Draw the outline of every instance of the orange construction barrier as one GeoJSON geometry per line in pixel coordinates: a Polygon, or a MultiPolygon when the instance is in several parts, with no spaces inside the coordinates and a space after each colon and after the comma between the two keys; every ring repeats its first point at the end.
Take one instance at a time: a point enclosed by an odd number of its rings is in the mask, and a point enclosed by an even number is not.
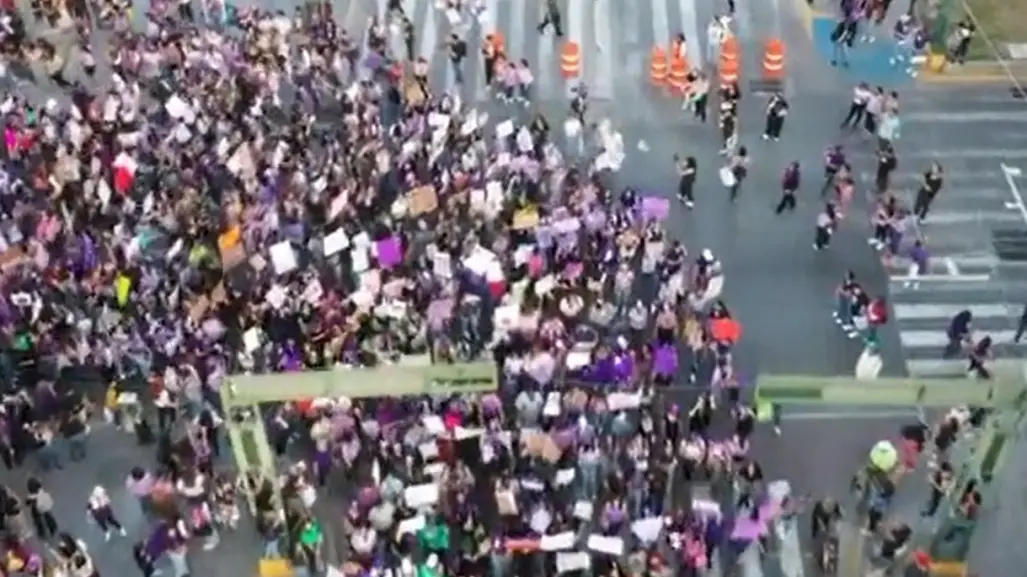
{"type": "Polygon", "coordinates": [[[739,64],[737,60],[728,60],[722,59],[719,68],[719,74],[721,85],[724,86],[738,82],[739,72],[739,64]]]}
{"type": "Polygon", "coordinates": [[[777,38],[772,38],[767,42],[764,54],[763,65],[763,74],[764,80],[776,81],[782,79],[784,72],[784,46],[782,41],[777,38]]]}
{"type": "Polygon", "coordinates": [[[663,85],[667,82],[668,72],[668,60],[666,52],[659,46],[655,46],[652,51],[650,73],[650,78],[653,85],[658,87],[663,85]]]}
{"type": "Polygon", "coordinates": [[[568,41],[562,46],[560,57],[560,68],[561,74],[564,79],[571,79],[576,78],[580,75],[581,69],[581,55],[580,46],[573,42],[568,41]]]}
{"type": "Polygon", "coordinates": [[[689,68],[687,60],[683,57],[678,55],[673,55],[670,60],[670,65],[668,83],[669,88],[672,94],[682,96],[687,92],[688,86],[688,76],[689,68]]]}
{"type": "Polygon", "coordinates": [[[739,48],[738,43],[735,37],[729,35],[721,43],[720,55],[721,61],[728,60],[739,61],[739,48]]]}

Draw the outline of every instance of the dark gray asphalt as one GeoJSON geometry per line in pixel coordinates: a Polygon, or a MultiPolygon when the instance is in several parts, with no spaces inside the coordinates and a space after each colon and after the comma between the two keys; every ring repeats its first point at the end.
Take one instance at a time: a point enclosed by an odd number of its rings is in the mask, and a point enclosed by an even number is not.
{"type": "MultiPolygon", "coordinates": [[[[906,201],[912,204],[920,176],[932,161],[942,164],[946,182],[921,230],[932,258],[931,275],[914,291],[902,281],[907,261],[899,259],[889,268],[895,330],[886,340],[889,350],[903,350],[902,358],[889,357],[885,370],[925,377],[964,376],[967,365],[964,359],[940,360],[949,319],[965,307],[974,313],[975,338],[991,335],[994,340],[995,367],[1018,373],[1027,345],[1011,343],[1017,322],[1027,296],[1027,252],[1027,213],[1009,186],[1025,187],[1022,176],[1006,175],[1002,166],[1020,169],[1027,164],[1027,103],[1014,97],[1006,84],[973,87],[923,88],[903,94],[903,131],[897,146],[899,161],[895,188],[906,201]]],[[[867,159],[860,164],[865,177],[872,180],[872,166],[867,159]]]]}
{"type": "MultiPolygon", "coordinates": [[[[35,462],[30,458],[20,470],[0,472],[2,482],[24,496],[27,476],[35,474],[56,501],[56,517],[61,529],[68,531],[86,543],[102,576],[129,577],[138,574],[130,551],[134,540],[144,540],[149,534],[136,500],[126,491],[124,481],[133,466],[150,467],[154,461],[153,446],[139,447],[134,437],[117,431],[111,426],[93,423],[94,430],[89,441],[89,454],[86,460],[78,462],[63,459],[64,469],[44,474],[35,473],[35,462]],[[86,499],[95,485],[103,485],[111,496],[115,513],[126,529],[128,537],[114,537],[105,543],[102,532],[86,517],[86,499]]],[[[222,542],[216,550],[200,551],[199,543],[194,546],[189,559],[194,575],[222,575],[226,577],[251,577],[256,574],[260,545],[249,524],[243,523],[238,532],[222,534],[222,542]]]]}

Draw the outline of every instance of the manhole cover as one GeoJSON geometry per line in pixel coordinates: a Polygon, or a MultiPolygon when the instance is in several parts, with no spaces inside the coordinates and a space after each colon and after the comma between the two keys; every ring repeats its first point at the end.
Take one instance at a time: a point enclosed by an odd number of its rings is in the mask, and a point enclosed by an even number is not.
{"type": "Polygon", "coordinates": [[[992,235],[992,243],[997,255],[1001,260],[1015,262],[1027,262],[1027,229],[1008,229],[994,231],[992,235]]]}

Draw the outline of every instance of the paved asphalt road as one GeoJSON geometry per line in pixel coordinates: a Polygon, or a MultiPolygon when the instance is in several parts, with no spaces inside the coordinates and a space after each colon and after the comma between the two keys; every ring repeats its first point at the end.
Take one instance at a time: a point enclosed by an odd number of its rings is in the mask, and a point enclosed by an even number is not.
{"type": "MultiPolygon", "coordinates": [[[[976,339],[989,335],[994,339],[995,368],[1019,374],[1027,344],[1012,343],[1027,294],[1027,213],[1018,194],[1025,182],[1019,172],[1027,163],[1027,101],[1015,98],[1005,84],[947,89],[926,89],[903,93],[903,134],[897,146],[899,161],[895,188],[912,204],[921,175],[931,162],[938,162],[945,169],[945,183],[922,228],[932,260],[929,274],[916,290],[907,285],[907,260],[899,259],[889,268],[891,297],[897,336],[891,334],[892,350],[902,349],[903,359],[890,358],[887,369],[896,372],[906,370],[911,376],[940,377],[965,375],[968,363],[962,358],[941,360],[949,320],[964,308],[973,312],[976,339]]],[[[872,181],[872,168],[864,165],[864,176],[872,181]]]]}
{"type": "MultiPolygon", "coordinates": [[[[691,213],[675,203],[669,228],[694,251],[710,247],[724,263],[726,278],[725,300],[745,325],[745,335],[736,355],[743,373],[851,375],[860,348],[844,338],[830,319],[832,289],[847,269],[853,269],[874,292],[886,290],[885,276],[864,241],[867,232],[864,220],[855,216],[842,228],[829,252],[815,253],[812,249],[813,222],[820,205],[816,190],[823,148],[838,137],[834,129],[847,102],[848,90],[816,56],[802,29],[802,17],[790,0],[774,2],[740,1],[737,24],[743,52],[743,84],[757,77],[760,46],[770,35],[781,35],[787,44],[789,80],[785,90],[793,108],[781,143],[768,146],[757,139],[762,129],[764,98],[746,91],[742,104],[742,143],[750,147],[754,163],[738,204],[731,207],[715,173],[723,161],[714,152],[719,145],[714,125],[701,126],[685,118],[673,103],[645,87],[645,60],[654,39],[684,29],[694,53],[705,49],[705,22],[724,7],[707,1],[694,4],[695,33],[691,21],[682,20],[692,2],[662,3],[667,10],[666,25],[659,30],[650,23],[663,12],[656,4],[643,3],[638,10],[616,9],[610,0],[589,0],[581,9],[565,10],[565,17],[574,18],[587,14],[609,25],[611,42],[598,52],[585,47],[585,72],[591,80],[597,115],[608,115],[625,137],[629,155],[618,181],[645,191],[671,196],[675,183],[670,158],[674,152],[698,157],[700,172],[697,208],[691,213]],[[780,170],[791,160],[801,161],[806,179],[797,213],[776,219],[771,210],[777,200],[780,170]],[[634,148],[643,139],[649,152],[634,148]]],[[[800,493],[839,494],[868,445],[882,436],[891,436],[897,428],[895,419],[834,420],[787,421],[783,437],[759,439],[755,452],[771,478],[789,478],[800,493]]],[[[53,489],[67,504],[69,522],[88,488],[75,480],[92,474],[115,485],[141,451],[128,447],[112,450],[103,459],[119,459],[116,465],[102,460],[79,465],[82,476],[54,476],[53,489]]],[[[531,28],[538,15],[538,4],[498,0],[495,6],[512,54],[543,54],[550,37],[538,37],[531,28]]],[[[252,573],[251,546],[219,548],[218,574],[252,573]]],[[[357,30],[376,6],[365,1],[351,3],[351,10],[337,3],[336,17],[357,30]]],[[[96,544],[104,553],[99,566],[112,569],[127,560],[123,546],[96,544]]],[[[540,106],[553,118],[561,118],[563,106],[555,80],[540,106]]],[[[430,6],[421,0],[410,7],[422,29],[430,6]]],[[[212,554],[200,554],[197,573],[213,573],[212,554]]],[[[437,39],[444,37],[444,23],[434,21],[437,39]]],[[[432,75],[445,74],[444,69],[436,59],[432,75]]]]}

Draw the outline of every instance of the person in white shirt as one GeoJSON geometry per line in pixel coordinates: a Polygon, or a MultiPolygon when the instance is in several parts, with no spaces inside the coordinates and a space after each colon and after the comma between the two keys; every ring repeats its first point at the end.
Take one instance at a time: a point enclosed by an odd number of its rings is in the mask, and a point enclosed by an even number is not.
{"type": "Polygon", "coordinates": [[[714,17],[709,23],[707,27],[707,45],[706,62],[709,64],[715,64],[719,58],[720,46],[730,33],[730,30],[724,24],[722,17],[714,17]]]}
{"type": "Polygon", "coordinates": [[[99,527],[104,532],[106,541],[110,539],[113,530],[116,530],[121,536],[125,536],[126,532],[122,525],[117,519],[114,514],[109,496],[106,491],[102,486],[95,486],[87,502],[87,509],[89,514],[99,527]]]}

